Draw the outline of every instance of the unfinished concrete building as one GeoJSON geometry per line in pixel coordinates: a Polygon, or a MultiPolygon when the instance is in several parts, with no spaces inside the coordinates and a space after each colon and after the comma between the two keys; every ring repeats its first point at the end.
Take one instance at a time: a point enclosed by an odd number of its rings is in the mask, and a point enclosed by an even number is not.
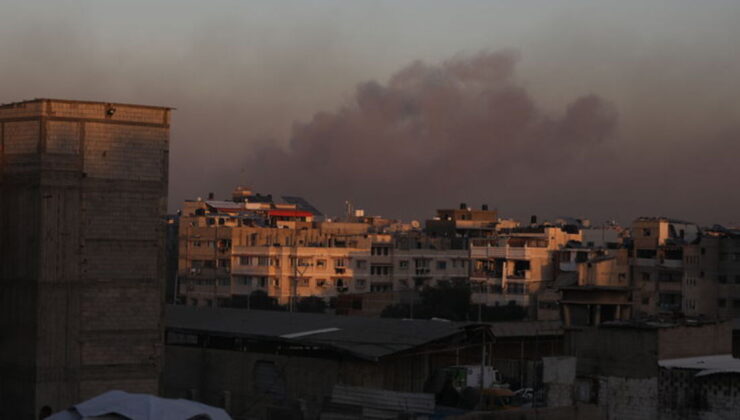
{"type": "Polygon", "coordinates": [[[137,392],[158,393],[161,368],[164,265],[163,231],[168,179],[169,108],[66,100],[39,99],[0,106],[0,332],[0,405],[3,418],[37,418],[41,412],[55,411],[113,388],[137,392]]]}

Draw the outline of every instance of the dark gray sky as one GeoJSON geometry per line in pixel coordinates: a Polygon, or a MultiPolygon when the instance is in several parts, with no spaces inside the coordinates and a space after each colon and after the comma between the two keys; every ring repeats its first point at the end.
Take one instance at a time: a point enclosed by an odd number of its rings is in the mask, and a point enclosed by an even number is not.
{"type": "Polygon", "coordinates": [[[0,75],[3,81],[1,103],[46,96],[176,106],[172,135],[170,207],[175,210],[184,198],[202,196],[211,190],[224,197],[234,184],[247,184],[258,190],[302,194],[330,213],[338,213],[346,198],[369,212],[407,218],[427,218],[435,207],[487,203],[507,215],[577,215],[599,220],[615,217],[625,222],[638,215],[665,215],[709,223],[740,223],[740,141],[740,24],[740,1],[462,1],[151,1],[115,2],[50,1],[0,2],[0,75]]]}

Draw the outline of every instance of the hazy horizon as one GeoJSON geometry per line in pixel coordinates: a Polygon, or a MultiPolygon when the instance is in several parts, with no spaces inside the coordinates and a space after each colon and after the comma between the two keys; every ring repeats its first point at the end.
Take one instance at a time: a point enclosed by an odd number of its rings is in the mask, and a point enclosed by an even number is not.
{"type": "Polygon", "coordinates": [[[740,154],[740,53],[735,44],[740,37],[740,2],[665,1],[602,3],[579,1],[511,1],[249,2],[135,1],[122,3],[66,1],[4,2],[0,5],[0,74],[5,82],[1,103],[46,97],[175,106],[171,141],[170,210],[176,210],[183,200],[213,193],[224,198],[238,183],[266,193],[301,195],[330,215],[340,214],[345,199],[370,213],[415,220],[431,217],[435,208],[486,203],[506,217],[584,216],[596,221],[615,218],[624,223],[640,215],[670,216],[702,223],[740,224],[740,194],[735,193],[740,167],[734,159],[740,154]]]}

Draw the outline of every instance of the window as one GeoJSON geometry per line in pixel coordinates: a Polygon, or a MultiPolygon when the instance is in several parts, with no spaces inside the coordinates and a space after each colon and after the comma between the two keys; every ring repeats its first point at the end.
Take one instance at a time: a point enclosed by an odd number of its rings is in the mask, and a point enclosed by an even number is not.
{"type": "Polygon", "coordinates": [[[400,260],[399,263],[399,269],[404,270],[408,269],[409,265],[409,261],[407,260],[400,260]]]}
{"type": "Polygon", "coordinates": [[[230,286],[230,279],[228,278],[222,278],[218,280],[218,285],[221,286],[230,286]]]}
{"type": "Polygon", "coordinates": [[[252,284],[252,277],[248,276],[236,276],[236,280],[235,278],[237,284],[247,286],[251,286],[252,284]]]}
{"type": "Polygon", "coordinates": [[[388,256],[390,252],[390,248],[386,246],[379,247],[375,246],[371,248],[371,255],[376,256],[388,256]]]}
{"type": "Polygon", "coordinates": [[[359,269],[366,269],[367,263],[367,261],[365,260],[357,260],[356,263],[356,268],[359,269]]]}
{"type": "Polygon", "coordinates": [[[429,266],[429,261],[428,259],[418,258],[416,259],[415,260],[415,267],[418,268],[428,268],[429,266]]]}
{"type": "Polygon", "coordinates": [[[373,275],[381,275],[385,276],[390,275],[391,271],[391,267],[387,265],[371,265],[370,270],[370,274],[373,275]]]}
{"type": "Polygon", "coordinates": [[[644,272],[642,274],[641,272],[641,277],[642,281],[650,281],[650,273],[644,272]]]}
{"type": "Polygon", "coordinates": [[[302,277],[298,279],[297,284],[298,287],[310,287],[310,278],[304,277],[302,277]]]}
{"type": "Polygon", "coordinates": [[[261,266],[269,266],[271,263],[271,258],[269,257],[263,256],[259,256],[258,259],[258,265],[261,266]]]}
{"type": "Polygon", "coordinates": [[[374,292],[384,292],[391,291],[392,289],[392,285],[390,284],[383,283],[381,284],[371,284],[371,291],[374,292]]]}
{"type": "Polygon", "coordinates": [[[355,287],[358,289],[364,289],[366,286],[366,280],[364,279],[356,279],[355,282],[355,287]]]}
{"type": "Polygon", "coordinates": [[[259,277],[259,287],[262,288],[266,288],[267,286],[267,277],[263,276],[259,277]]]}
{"type": "Polygon", "coordinates": [[[636,256],[637,258],[650,259],[655,258],[657,254],[657,251],[653,249],[637,249],[636,252],[636,256]]]}
{"type": "Polygon", "coordinates": [[[324,259],[317,259],[316,262],[316,268],[320,268],[322,269],[326,267],[326,260],[324,259]]]}
{"type": "Polygon", "coordinates": [[[446,270],[447,266],[447,262],[445,261],[437,261],[437,269],[440,270],[446,270]]]}
{"type": "Polygon", "coordinates": [[[521,283],[508,283],[507,288],[507,292],[511,294],[525,294],[526,292],[526,285],[521,283]]]}
{"type": "Polygon", "coordinates": [[[345,267],[345,260],[342,258],[338,258],[334,260],[334,266],[337,267],[345,267]]]}
{"type": "Polygon", "coordinates": [[[326,279],[316,279],[316,286],[322,288],[328,287],[328,284],[326,279]]]}
{"type": "Polygon", "coordinates": [[[701,255],[705,255],[706,253],[706,249],[702,247],[701,249],[700,247],[700,253],[701,255]]]}
{"type": "Polygon", "coordinates": [[[271,282],[273,286],[278,287],[280,286],[280,279],[278,278],[272,278],[272,282],[271,282]]]}
{"type": "Polygon", "coordinates": [[[618,273],[618,280],[625,280],[626,278],[626,274],[624,273],[618,273]]]}
{"type": "Polygon", "coordinates": [[[650,303],[650,297],[648,296],[643,296],[641,300],[642,305],[649,305],[650,303]]]}
{"type": "Polygon", "coordinates": [[[643,236],[649,237],[650,235],[651,237],[651,229],[647,228],[643,228],[642,230],[643,236]]]}
{"type": "Polygon", "coordinates": [[[250,266],[251,264],[251,257],[249,256],[241,256],[240,255],[239,260],[240,265],[245,266],[250,266]]]}

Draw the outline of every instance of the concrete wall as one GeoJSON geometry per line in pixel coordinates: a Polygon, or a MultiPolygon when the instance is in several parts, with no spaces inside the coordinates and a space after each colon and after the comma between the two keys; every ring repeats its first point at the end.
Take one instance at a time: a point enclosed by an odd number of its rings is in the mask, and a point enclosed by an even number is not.
{"type": "Polygon", "coordinates": [[[303,406],[311,419],[319,413],[324,398],[330,396],[334,385],[338,383],[347,385],[403,391],[421,392],[427,374],[425,357],[404,358],[377,364],[352,359],[311,357],[305,357],[168,345],[165,352],[164,395],[173,398],[191,398],[209,404],[226,408],[234,419],[255,418],[265,418],[268,407],[276,405],[286,406],[294,403],[303,406]],[[259,390],[255,380],[255,365],[259,362],[273,363],[283,383],[286,399],[282,400],[259,390]],[[225,407],[225,395],[229,395],[230,405],[225,407]]]}
{"type": "Polygon", "coordinates": [[[669,359],[690,357],[706,355],[732,354],[732,326],[730,322],[720,322],[715,324],[707,324],[695,326],[679,326],[671,328],[663,328],[658,331],[659,346],[658,359],[669,359]]]}
{"type": "Polygon", "coordinates": [[[112,388],[156,393],[160,387],[162,291],[164,277],[163,226],[160,221],[166,209],[169,130],[169,109],[163,108],[69,101],[39,100],[0,107],[0,247],[0,267],[2,271],[0,321],[4,337],[0,344],[0,404],[8,418],[35,418],[43,406],[58,410],[112,388]]]}
{"type": "Polygon", "coordinates": [[[617,376],[639,378],[657,377],[658,365],[658,354],[657,331],[653,329],[639,328],[582,328],[567,330],[565,339],[566,353],[578,358],[578,376],[586,375],[617,376]]]}
{"type": "Polygon", "coordinates": [[[657,405],[658,383],[656,377],[648,378],[628,378],[612,376],[608,377],[599,377],[598,403],[604,419],[635,420],[651,420],[657,418],[657,405]]]}

